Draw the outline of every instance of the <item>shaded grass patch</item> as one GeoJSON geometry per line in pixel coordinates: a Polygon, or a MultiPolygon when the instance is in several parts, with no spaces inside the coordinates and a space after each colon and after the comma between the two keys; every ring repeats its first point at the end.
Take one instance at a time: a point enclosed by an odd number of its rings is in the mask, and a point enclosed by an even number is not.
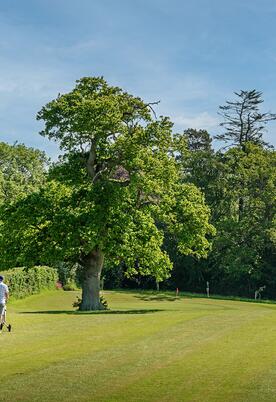
{"type": "Polygon", "coordinates": [[[52,314],[57,315],[57,314],[78,315],[99,315],[104,314],[102,315],[125,314],[146,314],[159,312],[165,310],[159,309],[134,309],[132,310],[108,310],[86,311],[64,310],[52,310],[30,311],[24,311],[19,313],[22,314],[52,314]]]}

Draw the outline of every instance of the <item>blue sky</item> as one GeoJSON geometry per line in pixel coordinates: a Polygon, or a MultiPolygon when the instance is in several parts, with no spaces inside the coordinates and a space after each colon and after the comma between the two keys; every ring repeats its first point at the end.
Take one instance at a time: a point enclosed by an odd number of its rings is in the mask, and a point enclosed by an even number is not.
{"type": "MultiPolygon", "coordinates": [[[[217,107],[233,97],[233,92],[242,89],[256,89],[262,91],[264,99],[264,111],[276,112],[276,2],[272,0],[207,0],[127,0],[0,0],[0,140],[11,143],[18,141],[42,149],[55,158],[58,152],[56,145],[37,135],[42,124],[35,120],[36,114],[45,103],[73,87],[75,80],[83,76],[95,76],[102,75],[111,83],[122,87],[126,90],[149,101],[161,100],[156,113],[170,116],[175,123],[175,130],[179,131],[188,127],[205,128],[214,134],[221,132],[217,107]]],[[[271,123],[265,139],[276,145],[276,124],[271,123]]]]}

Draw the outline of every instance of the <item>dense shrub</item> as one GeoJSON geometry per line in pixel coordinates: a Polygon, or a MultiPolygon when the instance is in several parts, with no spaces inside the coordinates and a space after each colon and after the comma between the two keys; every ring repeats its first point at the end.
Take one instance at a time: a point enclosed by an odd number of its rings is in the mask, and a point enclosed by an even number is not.
{"type": "Polygon", "coordinates": [[[57,272],[55,269],[45,266],[36,266],[38,267],[26,268],[14,268],[7,271],[3,273],[5,278],[5,282],[9,287],[10,294],[14,298],[23,298],[30,295],[38,293],[44,289],[54,289],[58,278],[57,272]]]}
{"type": "MultiPolygon", "coordinates": [[[[55,264],[55,268],[57,269],[59,280],[62,284],[64,288],[68,285],[69,288],[73,282],[74,283],[75,283],[77,278],[76,277],[76,272],[78,268],[78,264],[74,264],[67,262],[58,262],[55,264]]],[[[76,283],[74,287],[77,287],[76,283]]]]}
{"type": "Polygon", "coordinates": [[[79,289],[75,281],[73,280],[68,280],[66,284],[64,285],[63,286],[63,290],[66,291],[74,291],[79,290],[79,289]]]}

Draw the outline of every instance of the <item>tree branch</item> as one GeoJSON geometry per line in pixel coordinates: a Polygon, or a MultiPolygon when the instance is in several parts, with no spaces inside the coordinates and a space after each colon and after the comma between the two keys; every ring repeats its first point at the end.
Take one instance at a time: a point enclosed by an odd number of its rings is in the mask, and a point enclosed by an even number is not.
{"type": "Polygon", "coordinates": [[[92,179],[93,181],[96,174],[95,168],[96,156],[96,143],[94,139],[91,143],[91,145],[88,158],[86,165],[87,170],[89,175],[92,179]]]}

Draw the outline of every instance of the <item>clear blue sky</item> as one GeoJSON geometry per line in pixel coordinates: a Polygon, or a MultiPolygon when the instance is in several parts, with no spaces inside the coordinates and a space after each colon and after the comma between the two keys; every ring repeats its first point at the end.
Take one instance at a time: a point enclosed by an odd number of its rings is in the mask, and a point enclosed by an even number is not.
{"type": "MultiPolygon", "coordinates": [[[[219,133],[217,109],[219,105],[232,98],[233,91],[252,89],[263,91],[265,111],[276,112],[276,0],[195,0],[191,1],[173,0],[0,0],[0,140],[11,143],[17,141],[43,149],[54,158],[57,153],[56,146],[38,135],[40,124],[35,119],[36,113],[45,103],[73,87],[75,80],[83,76],[103,75],[108,81],[142,97],[147,101],[162,101],[156,112],[171,117],[178,131],[188,127],[205,128],[212,133],[219,133]]],[[[272,123],[265,138],[276,146],[276,124],[272,123]]]]}

